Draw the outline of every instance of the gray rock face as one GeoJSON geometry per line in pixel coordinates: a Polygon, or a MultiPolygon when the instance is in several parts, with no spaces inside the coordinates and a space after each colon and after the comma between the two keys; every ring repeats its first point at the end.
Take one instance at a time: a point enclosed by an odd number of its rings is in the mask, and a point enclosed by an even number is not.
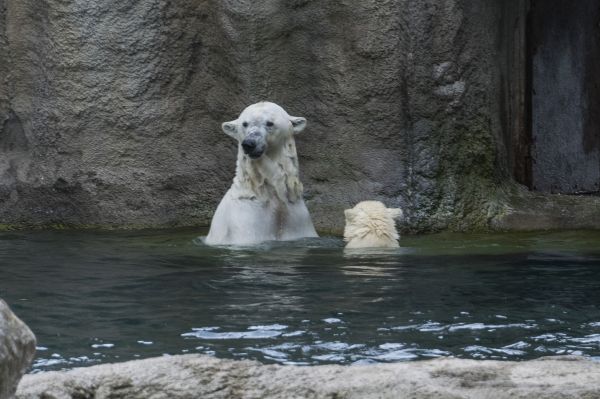
{"type": "Polygon", "coordinates": [[[407,225],[416,230],[485,224],[496,211],[491,196],[494,181],[507,173],[496,164],[501,134],[499,44],[501,2],[374,0],[355,2],[282,1],[156,0],[125,2],[115,0],[67,2],[58,0],[0,0],[0,222],[9,225],[92,225],[126,227],[208,224],[216,206],[233,179],[236,148],[234,142],[220,131],[220,122],[234,118],[246,104],[268,99],[309,120],[308,128],[297,140],[308,206],[319,229],[341,229],[344,209],[361,200],[374,199],[407,209],[407,225]]]}
{"type": "Polygon", "coordinates": [[[450,359],[364,366],[326,366],[304,367],[265,365],[249,361],[234,361],[194,355],[184,355],[81,368],[66,372],[51,372],[25,376],[15,397],[19,399],[121,398],[125,399],[168,398],[358,398],[463,398],[591,398],[600,396],[600,364],[581,358],[551,358],[522,362],[481,361],[450,359]]]}
{"type": "Polygon", "coordinates": [[[236,144],[220,131],[220,122],[233,119],[247,105],[264,99],[276,102],[293,114],[307,117],[309,125],[297,141],[307,206],[318,229],[342,231],[344,210],[365,199],[381,200],[391,207],[401,206],[406,214],[405,229],[416,231],[484,227],[505,211],[505,199],[496,188],[509,181],[507,137],[512,98],[512,63],[507,62],[512,32],[522,2],[372,0],[326,2],[310,0],[232,1],[211,0],[73,1],[0,0],[0,221],[3,225],[128,227],[206,225],[234,175],[236,144]]]}
{"type": "Polygon", "coordinates": [[[16,390],[19,381],[34,358],[36,341],[34,336],[30,329],[18,318],[12,312],[6,303],[0,299],[0,399],[8,399],[12,398],[16,390]]]}
{"type": "Polygon", "coordinates": [[[534,22],[532,29],[532,46],[535,50],[532,62],[532,116],[532,156],[535,161],[532,167],[532,184],[538,191],[565,193],[600,192],[600,115],[600,81],[596,72],[600,66],[600,49],[597,45],[600,14],[600,4],[593,0],[583,0],[569,6],[559,1],[536,1],[531,11],[534,22]]]}

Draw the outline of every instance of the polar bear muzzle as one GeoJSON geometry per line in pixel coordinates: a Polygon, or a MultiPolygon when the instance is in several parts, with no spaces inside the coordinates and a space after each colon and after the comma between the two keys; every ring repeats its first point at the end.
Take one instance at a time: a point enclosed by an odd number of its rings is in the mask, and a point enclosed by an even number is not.
{"type": "Polygon", "coordinates": [[[255,139],[245,138],[241,144],[241,145],[245,154],[249,156],[250,158],[255,159],[259,158],[263,154],[264,150],[260,149],[255,139]]]}
{"type": "Polygon", "coordinates": [[[243,140],[241,144],[243,150],[246,155],[253,159],[256,159],[261,157],[265,151],[266,147],[264,136],[260,131],[254,131],[250,132],[243,140]]]}

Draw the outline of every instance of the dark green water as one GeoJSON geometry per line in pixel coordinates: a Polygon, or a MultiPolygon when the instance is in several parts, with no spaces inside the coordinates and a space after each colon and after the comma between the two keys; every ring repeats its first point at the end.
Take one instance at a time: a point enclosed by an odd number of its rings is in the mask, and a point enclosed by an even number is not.
{"type": "Polygon", "coordinates": [[[600,359],[600,234],[591,232],[496,235],[440,235],[402,238],[400,251],[345,254],[341,239],[327,238],[264,245],[258,248],[237,250],[205,247],[197,238],[198,231],[129,232],[125,233],[62,232],[0,233],[0,294],[37,335],[39,348],[33,371],[68,368],[168,354],[205,353],[228,358],[248,358],[268,362],[302,364],[387,362],[429,358],[442,355],[480,359],[527,359],[556,354],[581,354],[600,359]]]}

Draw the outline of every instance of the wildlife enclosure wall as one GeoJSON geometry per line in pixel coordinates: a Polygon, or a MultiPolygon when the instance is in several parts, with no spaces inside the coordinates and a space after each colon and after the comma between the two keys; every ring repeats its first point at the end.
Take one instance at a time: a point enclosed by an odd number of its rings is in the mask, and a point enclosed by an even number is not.
{"type": "Polygon", "coordinates": [[[600,3],[596,0],[582,0],[571,3],[558,0],[543,1],[537,0],[532,2],[530,19],[531,27],[530,37],[532,118],[532,187],[539,191],[571,194],[576,193],[600,193],[600,3]]]}
{"type": "Polygon", "coordinates": [[[262,100],[276,101],[291,113],[308,118],[308,127],[297,140],[306,201],[318,229],[338,230],[343,222],[343,209],[363,199],[378,199],[406,210],[405,229],[418,231],[448,228],[465,229],[490,226],[510,210],[506,187],[526,169],[531,152],[527,126],[526,20],[528,1],[415,0],[326,2],[306,0],[200,0],[76,1],[0,0],[0,224],[18,226],[66,225],[112,227],[159,227],[208,224],[216,205],[229,186],[234,172],[236,145],[220,129],[220,122],[235,118],[244,106],[262,100]]]}

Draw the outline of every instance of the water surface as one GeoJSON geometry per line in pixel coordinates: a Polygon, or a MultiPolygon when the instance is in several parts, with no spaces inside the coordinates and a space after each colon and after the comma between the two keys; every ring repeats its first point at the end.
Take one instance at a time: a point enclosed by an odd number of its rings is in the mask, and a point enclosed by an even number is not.
{"type": "Polygon", "coordinates": [[[600,359],[600,233],[587,232],[475,235],[448,234],[402,238],[400,250],[345,253],[341,239],[329,237],[284,243],[269,243],[253,249],[210,248],[202,244],[198,231],[104,232],[1,232],[0,236],[0,294],[39,337],[34,372],[171,354],[204,353],[224,358],[253,359],[268,363],[312,365],[329,363],[350,364],[415,360],[443,356],[464,358],[520,360],[559,354],[580,354],[600,359]]]}

